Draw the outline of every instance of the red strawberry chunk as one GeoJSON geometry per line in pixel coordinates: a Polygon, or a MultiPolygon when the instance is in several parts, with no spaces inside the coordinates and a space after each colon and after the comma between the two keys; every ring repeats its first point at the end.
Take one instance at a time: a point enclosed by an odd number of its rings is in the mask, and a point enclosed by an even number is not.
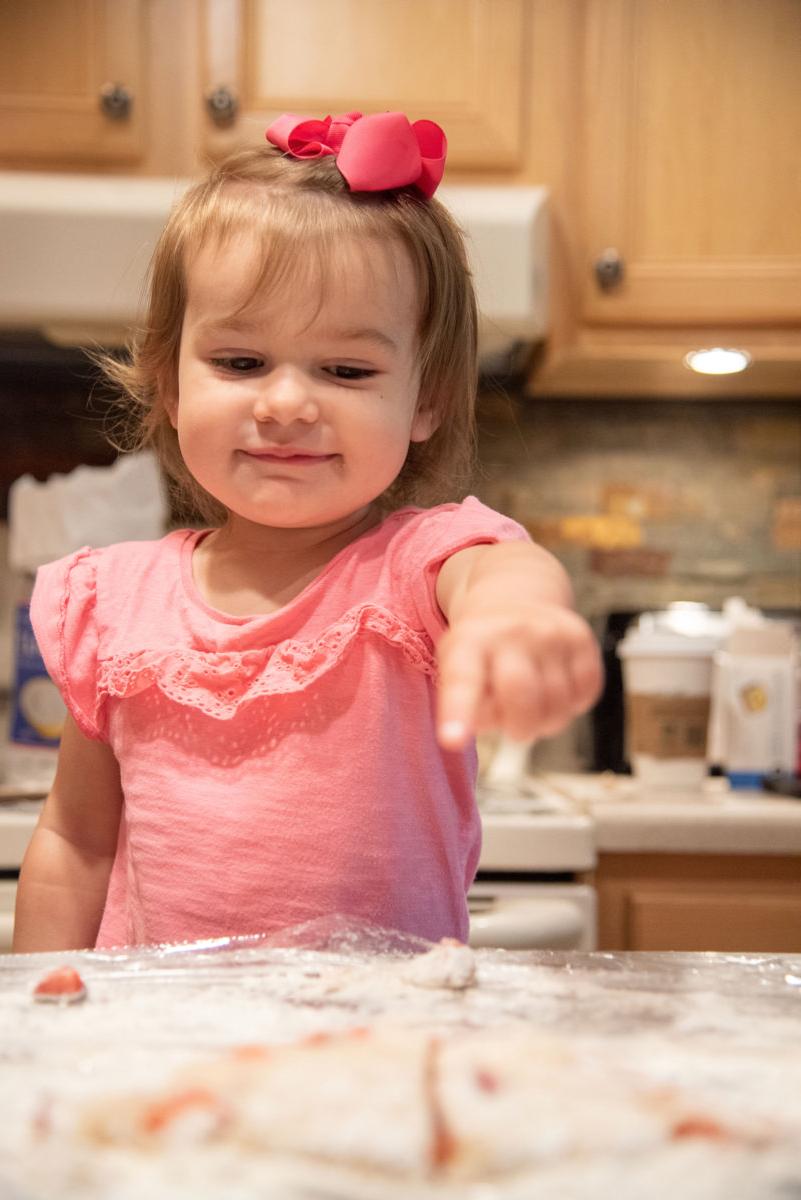
{"type": "Polygon", "coordinates": [[[33,995],[35,1000],[45,1002],[52,1002],[73,1003],[83,1000],[87,994],[85,985],[79,974],[74,968],[66,966],[51,971],[41,979],[34,989],[33,995]]]}

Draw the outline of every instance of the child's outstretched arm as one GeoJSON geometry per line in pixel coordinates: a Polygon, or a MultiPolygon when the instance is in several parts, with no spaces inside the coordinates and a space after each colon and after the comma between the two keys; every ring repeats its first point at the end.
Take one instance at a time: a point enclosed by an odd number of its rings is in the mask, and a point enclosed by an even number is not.
{"type": "Polygon", "coordinates": [[[450,627],[438,644],[439,673],[438,737],[443,748],[460,749],[474,733],[494,728],[515,739],[526,741],[555,734],[597,700],[603,680],[599,649],[589,626],[573,609],[572,588],[559,561],[540,547],[524,541],[470,547],[451,556],[442,566],[437,580],[437,599],[450,627]]]}
{"type": "Polygon", "coordinates": [[[108,745],[85,737],[68,715],[62,738],[56,777],[22,864],[18,889],[13,947],[14,952],[50,951],[93,947],[102,917],[109,878],[115,854],[122,802],[118,765],[108,745]]]}

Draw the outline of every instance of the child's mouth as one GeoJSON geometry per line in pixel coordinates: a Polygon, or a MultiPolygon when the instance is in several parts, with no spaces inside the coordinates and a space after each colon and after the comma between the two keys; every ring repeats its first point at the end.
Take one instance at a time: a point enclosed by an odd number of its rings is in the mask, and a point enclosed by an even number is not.
{"type": "Polygon", "coordinates": [[[298,466],[311,466],[331,461],[336,455],[330,454],[321,454],[302,451],[288,451],[283,450],[273,450],[241,451],[246,457],[270,464],[298,466]]]}

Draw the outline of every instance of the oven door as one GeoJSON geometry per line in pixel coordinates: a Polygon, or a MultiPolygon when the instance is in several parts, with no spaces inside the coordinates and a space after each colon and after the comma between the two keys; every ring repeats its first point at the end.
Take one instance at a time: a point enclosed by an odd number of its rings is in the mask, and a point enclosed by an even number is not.
{"type": "Polygon", "coordinates": [[[596,891],[589,885],[580,883],[520,882],[497,882],[480,878],[473,884],[468,897],[470,916],[470,945],[476,948],[495,948],[513,950],[556,949],[593,951],[597,944],[596,891]]]}

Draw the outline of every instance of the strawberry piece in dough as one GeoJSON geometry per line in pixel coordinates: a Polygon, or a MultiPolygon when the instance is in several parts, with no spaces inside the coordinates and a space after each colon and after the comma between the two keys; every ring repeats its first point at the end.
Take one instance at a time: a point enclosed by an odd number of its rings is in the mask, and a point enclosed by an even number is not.
{"type": "Polygon", "coordinates": [[[66,1004],[79,1002],[86,998],[87,992],[85,985],[77,971],[73,967],[65,966],[54,970],[43,977],[34,989],[33,996],[36,1001],[66,1004]]]}

